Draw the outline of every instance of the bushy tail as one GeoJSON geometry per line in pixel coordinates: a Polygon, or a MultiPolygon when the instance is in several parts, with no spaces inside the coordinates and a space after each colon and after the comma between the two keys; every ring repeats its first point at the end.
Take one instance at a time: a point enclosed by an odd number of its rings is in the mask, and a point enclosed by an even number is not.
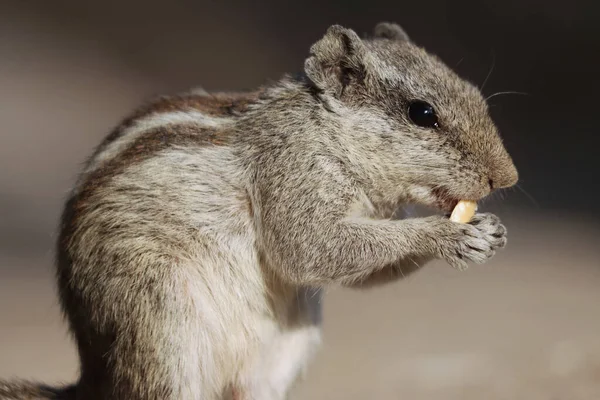
{"type": "Polygon", "coordinates": [[[21,380],[15,381],[6,381],[0,380],[0,400],[73,400],[76,398],[75,393],[75,386],[69,386],[61,388],[53,388],[43,385],[21,380]]]}

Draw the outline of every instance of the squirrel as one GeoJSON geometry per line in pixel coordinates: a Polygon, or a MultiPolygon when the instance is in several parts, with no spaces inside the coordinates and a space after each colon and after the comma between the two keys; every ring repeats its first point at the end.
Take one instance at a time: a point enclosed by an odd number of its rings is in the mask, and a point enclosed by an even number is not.
{"type": "Polygon", "coordinates": [[[392,282],[438,258],[461,270],[471,263],[483,263],[506,244],[506,229],[495,214],[477,213],[469,223],[454,223],[443,215],[400,219],[392,217],[402,204],[423,204],[447,213],[462,199],[477,201],[496,190],[514,185],[519,177],[478,88],[459,77],[439,59],[414,43],[398,24],[382,22],[367,37],[335,24],[311,47],[301,75],[288,75],[253,92],[233,93],[196,91],[155,99],[132,113],[98,146],[80,176],[64,208],[57,247],[57,279],[61,305],[78,348],[81,374],[75,385],[54,389],[26,381],[0,382],[0,399],[158,400],[189,399],[282,400],[311,363],[320,344],[322,289],[331,286],[364,287],[392,282]]]}

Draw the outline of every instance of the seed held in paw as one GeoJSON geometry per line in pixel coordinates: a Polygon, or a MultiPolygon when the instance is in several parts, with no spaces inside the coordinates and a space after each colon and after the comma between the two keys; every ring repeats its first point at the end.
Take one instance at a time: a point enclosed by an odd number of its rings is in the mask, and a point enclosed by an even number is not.
{"type": "Polygon", "coordinates": [[[473,201],[467,200],[460,200],[457,204],[453,210],[450,219],[453,222],[464,223],[468,223],[474,215],[477,209],[477,203],[473,201]]]}

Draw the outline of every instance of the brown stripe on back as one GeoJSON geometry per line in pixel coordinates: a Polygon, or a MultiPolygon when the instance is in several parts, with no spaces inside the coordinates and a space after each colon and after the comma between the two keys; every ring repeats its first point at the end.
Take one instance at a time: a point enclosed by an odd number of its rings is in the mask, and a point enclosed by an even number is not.
{"type": "Polygon", "coordinates": [[[218,146],[225,146],[229,142],[230,132],[213,128],[184,125],[166,125],[146,132],[132,143],[127,148],[105,164],[92,172],[85,178],[80,187],[74,206],[74,212],[82,211],[89,203],[90,199],[98,189],[103,187],[114,177],[120,174],[127,168],[151,158],[159,152],[175,146],[193,147],[218,146]]]}
{"type": "MultiPolygon", "coordinates": [[[[92,197],[100,188],[105,187],[112,178],[121,173],[129,166],[145,161],[157,153],[170,147],[181,145],[197,147],[212,145],[226,145],[229,140],[230,132],[213,128],[185,125],[167,125],[145,132],[124,150],[116,156],[85,176],[78,190],[74,193],[69,201],[68,212],[69,217],[63,218],[63,228],[64,236],[61,240],[69,240],[70,234],[65,232],[72,232],[78,215],[90,206],[92,197]]],[[[258,101],[263,93],[262,91],[242,93],[188,94],[159,98],[139,108],[109,135],[104,140],[97,148],[91,158],[93,159],[113,141],[117,139],[139,119],[155,113],[193,110],[217,117],[235,117],[247,111],[250,105],[258,101]]]]}
{"type": "Polygon", "coordinates": [[[186,94],[171,96],[164,96],[151,101],[137,109],[133,114],[128,117],[102,141],[95,151],[91,158],[93,159],[111,143],[123,135],[126,130],[132,126],[138,120],[153,114],[180,111],[198,111],[212,117],[235,117],[240,115],[247,111],[250,105],[258,101],[262,93],[261,90],[252,92],[230,93],[200,94],[186,94]]]}
{"type": "Polygon", "coordinates": [[[259,92],[251,92],[249,93],[219,93],[203,95],[187,94],[174,96],[162,97],[153,101],[137,110],[128,120],[134,120],[158,112],[165,112],[195,110],[214,117],[221,117],[234,116],[247,111],[249,105],[258,100],[259,96],[259,92]]]}

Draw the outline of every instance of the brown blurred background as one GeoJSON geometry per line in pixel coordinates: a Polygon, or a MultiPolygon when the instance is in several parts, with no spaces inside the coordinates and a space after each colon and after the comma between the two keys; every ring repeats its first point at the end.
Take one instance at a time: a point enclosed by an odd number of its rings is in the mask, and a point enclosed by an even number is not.
{"type": "Polygon", "coordinates": [[[460,273],[439,262],[404,281],[369,291],[331,290],[326,298],[324,347],[305,380],[296,387],[293,399],[455,399],[600,400],[600,232],[598,147],[594,145],[599,86],[600,14],[592,1],[517,0],[409,1],[305,0],[301,2],[255,1],[162,1],[0,0],[0,377],[16,376],[55,382],[76,379],[76,356],[59,313],[52,277],[53,242],[60,208],[82,162],[96,145],[124,115],[147,97],[201,86],[209,90],[234,90],[251,88],[301,68],[309,47],[334,22],[367,34],[379,20],[398,21],[415,41],[437,54],[464,77],[481,85],[489,74],[483,92],[518,91],[528,95],[504,95],[491,98],[492,112],[520,171],[520,186],[484,206],[502,216],[510,231],[508,247],[489,264],[460,273]]]}

